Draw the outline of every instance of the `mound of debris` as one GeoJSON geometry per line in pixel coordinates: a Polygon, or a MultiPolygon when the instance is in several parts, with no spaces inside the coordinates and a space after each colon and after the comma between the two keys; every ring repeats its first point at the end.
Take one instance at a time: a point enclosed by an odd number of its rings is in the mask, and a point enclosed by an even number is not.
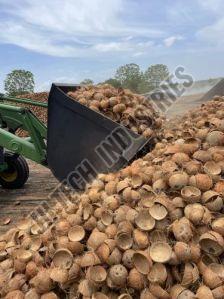
{"type": "MultiPolygon", "coordinates": [[[[44,123],[47,124],[47,109],[40,107],[36,107],[32,105],[24,104],[19,104],[19,106],[28,108],[29,109],[44,123]]],[[[46,92],[41,92],[37,93],[29,94],[18,96],[18,98],[31,99],[31,100],[40,102],[47,103],[48,99],[48,95],[50,95],[46,92]]]]}
{"type": "Polygon", "coordinates": [[[215,98],[214,100],[189,113],[180,120],[172,122],[172,127],[166,126],[163,130],[163,140],[156,145],[155,149],[144,157],[135,161],[129,166],[116,173],[99,175],[92,183],[87,186],[85,192],[72,194],[67,202],[58,203],[53,211],[45,211],[58,218],[53,221],[43,216],[37,223],[30,219],[25,219],[18,223],[16,227],[0,237],[0,296],[7,299],[14,298],[99,298],[105,299],[109,298],[174,299],[218,299],[224,298],[224,210],[223,206],[224,194],[224,98],[215,98]]]}
{"type": "MultiPolygon", "coordinates": [[[[45,124],[47,124],[47,109],[42,107],[39,107],[27,104],[23,104],[19,103],[18,105],[21,107],[24,107],[29,109],[45,124]]],[[[48,93],[46,92],[41,92],[39,93],[27,94],[25,95],[17,96],[18,98],[29,99],[35,101],[47,103],[48,99],[48,93]]],[[[16,135],[20,136],[21,137],[27,137],[29,136],[28,132],[25,131],[21,129],[18,129],[16,133],[16,135]]]]}
{"type": "Polygon", "coordinates": [[[68,92],[68,95],[75,100],[91,109],[101,113],[111,119],[121,124],[130,129],[134,132],[142,135],[146,138],[156,136],[156,131],[161,127],[162,123],[162,119],[158,112],[154,109],[151,103],[143,96],[132,93],[130,90],[119,88],[121,89],[117,89],[107,84],[94,86],[92,85],[82,87],[78,89],[74,92],[68,92]]]}

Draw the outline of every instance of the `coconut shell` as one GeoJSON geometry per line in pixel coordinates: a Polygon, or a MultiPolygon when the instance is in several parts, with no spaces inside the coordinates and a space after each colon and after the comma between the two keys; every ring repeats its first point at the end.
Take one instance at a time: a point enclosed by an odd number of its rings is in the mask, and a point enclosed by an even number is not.
{"type": "Polygon", "coordinates": [[[80,260],[79,263],[82,268],[84,268],[100,264],[100,260],[98,256],[94,252],[90,251],[91,252],[85,252],[83,256],[79,258],[81,259],[80,260]]]}
{"type": "Polygon", "coordinates": [[[167,239],[165,234],[163,230],[157,229],[155,229],[149,233],[149,239],[151,243],[162,242],[167,242],[167,239]]]}
{"type": "Polygon", "coordinates": [[[191,260],[191,249],[189,245],[189,244],[182,242],[177,242],[174,247],[174,251],[176,255],[178,260],[181,262],[186,262],[191,260]]]}
{"type": "Polygon", "coordinates": [[[135,252],[133,255],[133,263],[135,267],[140,273],[145,274],[145,275],[149,273],[150,269],[152,266],[152,262],[150,258],[150,257],[147,256],[145,252],[135,252]]]}
{"type": "Polygon", "coordinates": [[[163,264],[159,263],[154,263],[148,275],[148,280],[152,283],[154,283],[162,285],[164,284],[167,278],[167,272],[166,268],[163,264]]]}
{"type": "Polygon", "coordinates": [[[218,175],[221,174],[222,170],[218,163],[217,163],[213,161],[209,161],[205,163],[204,166],[204,171],[208,174],[212,176],[218,175]]]}
{"type": "Polygon", "coordinates": [[[220,180],[220,181],[216,183],[214,190],[214,191],[218,193],[223,194],[224,190],[224,180],[220,180]]]}
{"type": "Polygon", "coordinates": [[[187,174],[185,173],[175,173],[177,174],[173,174],[169,179],[169,186],[174,189],[180,190],[181,189],[187,185],[188,185],[189,178],[187,174]]]}
{"type": "Polygon", "coordinates": [[[109,271],[108,275],[114,285],[121,287],[121,286],[125,286],[128,275],[128,271],[127,270],[123,265],[119,264],[112,266],[109,270],[109,271]]]}
{"type": "Polygon", "coordinates": [[[24,298],[24,293],[22,291],[18,290],[15,290],[10,292],[3,298],[8,299],[24,299],[25,297],[24,298]]]}
{"type": "Polygon", "coordinates": [[[172,253],[172,249],[169,245],[169,244],[162,242],[156,242],[158,243],[153,243],[150,248],[150,256],[153,261],[159,263],[165,263],[169,261],[171,257],[172,253]]]}
{"type": "Polygon", "coordinates": [[[156,299],[156,297],[148,290],[150,289],[145,289],[141,292],[140,297],[140,299],[156,299]]]}
{"type": "Polygon", "coordinates": [[[135,219],[135,222],[139,229],[145,231],[149,231],[153,229],[155,225],[155,221],[153,217],[150,215],[148,210],[144,209],[140,211],[135,219]]]}
{"type": "Polygon", "coordinates": [[[218,233],[213,231],[209,231],[209,232],[202,235],[201,236],[199,242],[201,247],[203,251],[209,254],[211,254],[215,256],[218,256],[222,254],[224,249],[224,240],[222,236],[218,233]]]}
{"type": "Polygon", "coordinates": [[[216,288],[223,284],[224,280],[224,266],[220,264],[214,263],[212,263],[206,268],[202,274],[205,285],[212,289],[216,288]]]}
{"type": "Polygon", "coordinates": [[[224,287],[222,286],[220,286],[212,290],[212,294],[214,296],[210,298],[218,299],[222,299],[224,296],[224,287]]]}
{"type": "Polygon", "coordinates": [[[89,268],[88,267],[87,276],[87,277],[91,282],[95,286],[99,286],[103,284],[107,277],[107,271],[101,266],[94,266],[89,268]]]}
{"type": "Polygon", "coordinates": [[[68,231],[68,237],[70,241],[75,242],[81,241],[85,236],[85,231],[82,226],[79,226],[77,225],[73,227],[68,231]]]}
{"type": "Polygon", "coordinates": [[[117,247],[120,249],[125,251],[126,250],[131,248],[133,243],[133,239],[129,233],[122,232],[122,233],[117,234],[116,239],[117,247]]]}
{"type": "Polygon", "coordinates": [[[201,193],[200,189],[197,188],[193,186],[186,186],[181,189],[181,194],[184,200],[188,203],[194,203],[199,201],[201,197],[201,193]]]}
{"type": "Polygon", "coordinates": [[[133,258],[133,254],[134,256],[135,251],[131,249],[126,250],[123,254],[122,259],[122,264],[128,269],[130,269],[134,267],[133,258]]]}
{"type": "Polygon", "coordinates": [[[37,275],[38,271],[38,267],[37,267],[36,263],[33,262],[33,261],[29,261],[31,262],[27,263],[26,268],[26,276],[29,276],[27,277],[32,278],[37,275]]]}
{"type": "Polygon", "coordinates": [[[87,239],[87,244],[88,248],[95,250],[96,249],[108,238],[106,234],[105,233],[94,231],[96,232],[92,232],[88,240],[87,239]]]}
{"type": "Polygon", "coordinates": [[[177,240],[183,242],[188,242],[192,239],[193,233],[191,224],[187,218],[184,217],[179,220],[175,221],[172,226],[173,233],[176,239],[177,240]]]}
{"type": "Polygon", "coordinates": [[[104,243],[100,245],[96,251],[95,251],[97,255],[102,262],[106,262],[110,254],[110,249],[108,245],[104,243]]]}
{"type": "Polygon", "coordinates": [[[37,293],[35,289],[30,289],[25,295],[24,299],[40,299],[40,295],[37,293]]]}
{"type": "Polygon", "coordinates": [[[73,255],[77,255],[82,253],[84,249],[84,245],[79,242],[68,242],[67,244],[67,248],[73,255]]]}
{"type": "Polygon", "coordinates": [[[139,272],[134,268],[130,270],[127,280],[127,285],[135,290],[139,290],[139,291],[143,289],[146,283],[144,275],[139,272]]]}
{"type": "Polygon", "coordinates": [[[196,265],[192,263],[186,263],[184,267],[183,275],[181,283],[182,286],[187,287],[191,286],[192,284],[196,283],[199,278],[199,273],[198,269],[196,265]]]}
{"type": "Polygon", "coordinates": [[[65,283],[68,279],[68,275],[69,275],[67,270],[66,269],[56,268],[52,268],[50,274],[50,278],[55,282],[61,283],[61,284],[65,283]]]}
{"type": "Polygon", "coordinates": [[[109,297],[101,292],[97,292],[92,295],[92,299],[109,299],[109,297]]]}
{"type": "Polygon", "coordinates": [[[56,222],[55,229],[58,236],[63,236],[67,235],[70,228],[71,228],[70,223],[66,220],[60,220],[60,222],[59,220],[57,224],[56,222]]]}
{"type": "Polygon", "coordinates": [[[136,244],[139,249],[146,249],[144,248],[148,247],[149,241],[147,233],[142,231],[138,229],[135,229],[133,232],[133,236],[135,244],[136,244]]]}
{"type": "Polygon", "coordinates": [[[107,260],[107,263],[110,265],[115,265],[120,263],[122,259],[122,255],[120,250],[118,248],[114,248],[109,257],[107,260]]]}
{"type": "Polygon", "coordinates": [[[41,298],[42,299],[58,299],[59,297],[53,292],[49,292],[47,293],[42,295],[41,298]]]}
{"type": "Polygon", "coordinates": [[[170,291],[170,294],[172,299],[176,299],[180,298],[181,294],[187,289],[185,288],[179,284],[177,284],[173,286],[172,287],[170,291]]]}
{"type": "Polygon", "coordinates": [[[221,196],[216,192],[212,190],[211,190],[204,192],[202,198],[202,203],[211,211],[217,212],[221,210],[223,206],[223,200],[221,196]]]}
{"type": "Polygon", "coordinates": [[[213,231],[214,231],[222,235],[223,237],[224,235],[224,217],[220,217],[222,218],[215,219],[212,223],[212,227],[213,231]]]}
{"type": "Polygon", "coordinates": [[[60,249],[56,251],[53,257],[53,263],[55,267],[59,267],[65,269],[69,269],[71,266],[73,262],[73,256],[71,252],[67,249],[60,249]]]}
{"type": "Polygon", "coordinates": [[[30,282],[31,287],[36,288],[34,289],[38,292],[36,293],[42,294],[46,293],[52,290],[54,286],[52,279],[51,280],[49,271],[45,270],[41,270],[43,271],[39,271],[37,275],[33,278],[32,279],[30,282]]]}
{"type": "Polygon", "coordinates": [[[8,281],[7,285],[4,285],[4,289],[8,292],[11,292],[12,291],[21,289],[24,284],[25,284],[26,280],[25,275],[21,274],[16,274],[15,276],[8,281]]]}
{"type": "MultiPolygon", "coordinates": [[[[181,166],[182,165],[190,160],[189,156],[187,156],[189,155],[184,153],[178,152],[176,152],[172,157],[172,161],[181,166]]],[[[180,145],[177,145],[177,150],[180,151],[180,145]]]]}
{"type": "Polygon", "coordinates": [[[162,220],[167,217],[168,212],[165,206],[162,205],[158,203],[156,203],[151,207],[149,208],[149,212],[152,217],[156,220],[162,220]]]}
{"type": "Polygon", "coordinates": [[[203,285],[199,287],[197,291],[196,296],[199,299],[206,299],[204,298],[208,299],[206,298],[210,299],[214,299],[213,293],[212,292],[207,286],[203,285]]]}
{"type": "Polygon", "coordinates": [[[224,133],[219,131],[213,131],[209,133],[208,134],[206,139],[206,143],[207,141],[211,146],[222,145],[224,144],[224,133]]]}
{"type": "Polygon", "coordinates": [[[112,211],[107,210],[103,210],[101,214],[101,220],[104,225],[107,226],[111,225],[113,220],[113,215],[112,211]]]}
{"type": "Polygon", "coordinates": [[[169,299],[170,297],[170,296],[167,291],[157,284],[155,284],[151,283],[149,286],[149,290],[154,296],[158,298],[169,299]]]}
{"type": "Polygon", "coordinates": [[[96,292],[96,288],[91,284],[91,282],[86,279],[84,280],[82,280],[79,284],[78,288],[78,292],[84,296],[85,297],[90,297],[96,292]]]}
{"type": "Polygon", "coordinates": [[[205,174],[196,174],[196,175],[191,177],[189,181],[189,184],[192,185],[196,187],[202,191],[207,191],[212,188],[213,184],[213,182],[209,175],[205,174]]]}

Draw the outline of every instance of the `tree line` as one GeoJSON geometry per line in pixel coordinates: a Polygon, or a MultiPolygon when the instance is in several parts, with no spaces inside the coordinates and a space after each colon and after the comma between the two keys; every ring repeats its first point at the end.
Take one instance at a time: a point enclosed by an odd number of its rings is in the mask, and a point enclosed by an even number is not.
{"type": "MultiPolygon", "coordinates": [[[[159,87],[160,83],[169,77],[169,70],[167,66],[163,64],[157,64],[149,66],[145,71],[142,71],[139,65],[132,63],[121,66],[117,69],[114,77],[108,79],[102,83],[110,84],[116,88],[127,88],[136,93],[146,93],[154,90],[159,87]]],[[[4,88],[7,95],[13,96],[31,93],[33,93],[35,85],[34,80],[34,75],[29,71],[20,69],[18,70],[14,70],[6,76],[4,83],[4,88]]],[[[85,85],[89,85],[94,84],[94,81],[90,79],[85,79],[79,83],[85,85]]]]}

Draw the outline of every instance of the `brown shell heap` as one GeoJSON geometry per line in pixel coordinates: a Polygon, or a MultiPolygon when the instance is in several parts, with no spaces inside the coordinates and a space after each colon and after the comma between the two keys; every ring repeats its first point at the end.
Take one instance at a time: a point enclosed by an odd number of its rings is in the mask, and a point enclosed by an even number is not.
{"type": "MultiPolygon", "coordinates": [[[[8,299],[14,298],[25,299],[83,298],[104,299],[117,298],[122,299],[149,298],[179,299],[188,298],[209,299],[224,298],[224,210],[223,206],[224,192],[224,98],[216,97],[215,99],[177,119],[170,120],[162,126],[159,133],[159,140],[154,149],[117,173],[100,174],[82,193],[69,193],[69,205],[58,204],[50,211],[57,216],[54,223],[43,222],[48,229],[28,219],[20,221],[14,228],[0,236],[0,297],[8,299]]],[[[96,87],[84,87],[69,95],[85,105],[123,124],[141,134],[149,134],[147,120],[156,116],[150,104],[143,104],[142,96],[137,96],[126,90],[117,90],[105,85],[96,87]]]]}

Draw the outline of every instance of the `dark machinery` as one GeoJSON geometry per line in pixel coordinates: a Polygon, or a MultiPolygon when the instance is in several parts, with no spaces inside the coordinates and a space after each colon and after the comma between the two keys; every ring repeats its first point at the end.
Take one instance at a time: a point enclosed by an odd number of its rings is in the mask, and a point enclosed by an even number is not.
{"type": "Polygon", "coordinates": [[[121,125],[71,99],[66,93],[75,90],[80,87],[76,85],[56,84],[52,84],[51,90],[49,95],[48,104],[29,100],[10,97],[0,95],[0,183],[3,188],[19,188],[23,186],[27,180],[29,175],[29,170],[26,158],[48,167],[59,181],[71,184],[75,188],[80,189],[88,181],[100,172],[104,173],[116,171],[128,164],[137,154],[150,145],[150,141],[138,135],[121,125]],[[19,103],[27,104],[42,107],[48,109],[48,125],[43,124],[29,109],[23,107],[19,107],[19,103]],[[18,129],[23,129],[28,133],[28,137],[20,137],[15,134],[18,129]],[[16,103],[16,106],[9,103],[16,103]]]}

